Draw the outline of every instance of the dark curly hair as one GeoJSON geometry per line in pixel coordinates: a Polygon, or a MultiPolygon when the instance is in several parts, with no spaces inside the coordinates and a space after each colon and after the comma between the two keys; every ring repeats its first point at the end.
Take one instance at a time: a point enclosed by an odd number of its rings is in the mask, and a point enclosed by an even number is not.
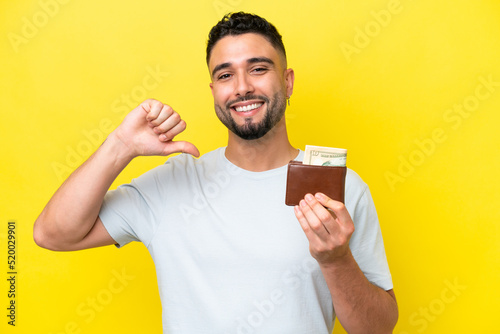
{"type": "Polygon", "coordinates": [[[239,12],[235,13],[230,13],[225,15],[211,30],[208,37],[206,53],[206,60],[208,64],[214,46],[222,37],[239,35],[247,33],[253,33],[260,34],[269,41],[274,48],[283,54],[286,60],[286,55],[285,48],[282,41],[282,37],[278,32],[274,25],[273,25],[263,18],[257,15],[243,12],[239,12]]]}

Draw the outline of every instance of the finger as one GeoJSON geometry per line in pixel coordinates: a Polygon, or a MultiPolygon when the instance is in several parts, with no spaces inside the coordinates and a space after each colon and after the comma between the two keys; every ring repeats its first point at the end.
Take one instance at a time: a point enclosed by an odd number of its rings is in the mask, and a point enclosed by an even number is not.
{"type": "Polygon", "coordinates": [[[162,141],[167,141],[171,140],[176,136],[185,130],[186,126],[186,122],[184,120],[180,120],[177,124],[169,129],[165,132],[159,135],[159,139],[162,141]]]}
{"type": "Polygon", "coordinates": [[[321,241],[318,236],[312,229],[307,219],[301,209],[299,205],[294,206],[294,212],[296,217],[300,224],[306,236],[310,243],[316,243],[321,242],[321,241]]]}
{"type": "Polygon", "coordinates": [[[174,112],[174,110],[169,106],[164,104],[160,112],[156,118],[152,120],[150,120],[150,124],[156,127],[158,126],[168,119],[174,112]]]}
{"type": "Polygon", "coordinates": [[[315,198],[310,194],[305,195],[306,200],[302,200],[299,202],[299,206],[307,221],[313,232],[317,234],[322,240],[327,240],[329,233],[325,227],[323,223],[316,214],[313,209],[309,203],[311,201],[315,198]]]}
{"type": "Polygon", "coordinates": [[[147,113],[146,118],[148,121],[152,121],[156,119],[160,113],[164,105],[159,101],[157,100],[145,100],[147,101],[143,102],[144,108],[145,109],[147,113]]]}
{"type": "Polygon", "coordinates": [[[345,206],[342,202],[334,200],[322,193],[316,193],[315,196],[319,203],[324,206],[331,210],[337,219],[334,219],[340,224],[344,224],[352,221],[350,215],[345,206]]]}
{"type": "Polygon", "coordinates": [[[168,152],[167,151],[163,152],[167,155],[174,153],[185,153],[190,154],[196,157],[197,157],[201,156],[199,151],[195,145],[189,142],[185,141],[173,141],[169,143],[168,152]]]}
{"type": "MultiPolygon", "coordinates": [[[[173,111],[171,112],[173,113],[160,124],[153,129],[158,134],[173,130],[175,127],[181,123],[181,118],[180,116],[177,112],[173,111]]],[[[185,129],[182,129],[179,133],[182,132],[185,129]]],[[[175,135],[178,134],[178,133],[175,133],[175,135]]]]}
{"type": "Polygon", "coordinates": [[[311,208],[314,213],[322,223],[327,231],[331,234],[338,232],[339,226],[336,220],[335,213],[327,208],[321,203],[312,195],[308,194],[305,198],[308,204],[311,208]]]}

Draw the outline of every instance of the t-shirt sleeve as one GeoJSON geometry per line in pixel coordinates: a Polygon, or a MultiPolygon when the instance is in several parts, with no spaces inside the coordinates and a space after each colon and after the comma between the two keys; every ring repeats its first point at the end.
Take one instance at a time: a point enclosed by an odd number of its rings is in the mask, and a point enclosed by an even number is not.
{"type": "Polygon", "coordinates": [[[354,208],[354,212],[350,212],[355,226],[355,230],[351,238],[350,243],[351,252],[359,266],[369,281],[385,290],[389,290],[393,288],[392,278],[390,272],[387,260],[381,231],[378,217],[372,197],[368,187],[363,183],[363,189],[354,208]]]}
{"type": "Polygon", "coordinates": [[[153,170],[135,179],[129,184],[125,184],[120,186],[115,190],[108,191],[104,198],[100,211],[99,216],[105,227],[110,235],[117,243],[117,247],[121,247],[132,241],[142,241],[147,247],[153,237],[157,227],[161,214],[161,207],[159,203],[161,196],[155,172],[153,170]]]}

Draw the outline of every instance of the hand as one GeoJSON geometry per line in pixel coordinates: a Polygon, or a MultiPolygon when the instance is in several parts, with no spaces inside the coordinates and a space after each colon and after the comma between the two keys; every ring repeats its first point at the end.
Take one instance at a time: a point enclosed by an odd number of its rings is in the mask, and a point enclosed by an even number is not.
{"type": "Polygon", "coordinates": [[[112,134],[126,146],[129,154],[133,157],[145,155],[161,155],[165,156],[170,154],[179,152],[191,154],[197,158],[200,154],[198,150],[192,143],[184,141],[172,141],[176,136],[185,130],[186,126],[185,121],[181,119],[180,115],[169,106],[157,100],[149,99],[142,103],[128,114],[118,128],[112,134]]]}
{"type": "Polygon", "coordinates": [[[309,241],[311,255],[317,260],[320,265],[328,265],[350,254],[349,243],[350,238],[354,230],[354,225],[350,216],[344,204],[338,201],[333,200],[321,193],[316,193],[315,196],[307,194],[294,209],[297,218],[309,241]]]}

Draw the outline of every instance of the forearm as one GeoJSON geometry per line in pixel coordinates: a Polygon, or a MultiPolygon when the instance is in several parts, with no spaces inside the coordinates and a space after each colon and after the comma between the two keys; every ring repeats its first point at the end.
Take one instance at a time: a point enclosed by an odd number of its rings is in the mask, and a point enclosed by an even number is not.
{"type": "Polygon", "coordinates": [[[374,285],[368,281],[360,269],[350,252],[345,257],[327,266],[320,266],[330,291],[332,298],[334,309],[339,320],[348,333],[391,333],[398,319],[398,310],[396,301],[393,295],[374,285]]]}
{"type": "Polygon", "coordinates": [[[126,154],[126,148],[112,133],[108,138],[89,159],[70,175],[53,196],[36,221],[34,228],[34,236],[37,243],[49,248],[58,248],[58,245],[68,245],[78,242],[86,236],[95,224],[104,197],[111,184],[127,164],[131,161],[132,157],[126,154]]]}

